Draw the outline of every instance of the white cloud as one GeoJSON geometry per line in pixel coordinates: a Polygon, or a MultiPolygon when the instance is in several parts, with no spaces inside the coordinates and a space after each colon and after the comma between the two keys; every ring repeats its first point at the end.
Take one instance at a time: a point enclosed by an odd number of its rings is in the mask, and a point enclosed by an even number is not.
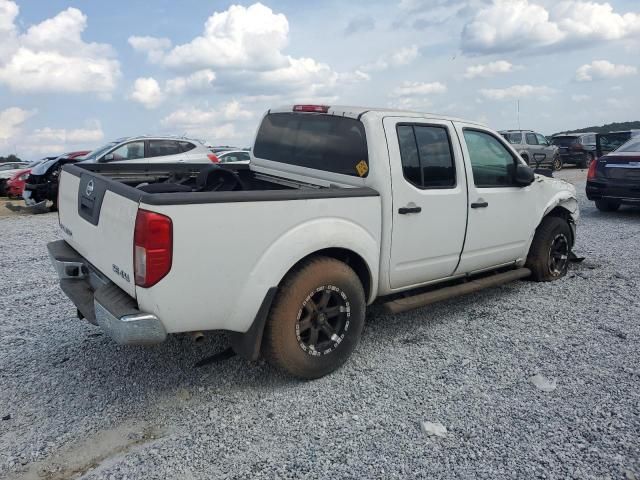
{"type": "Polygon", "coordinates": [[[166,50],[170,49],[172,45],[171,39],[165,38],[161,38],[146,36],[132,36],[128,38],[128,42],[134,50],[144,53],[148,56],[149,60],[153,62],[157,62],[161,60],[166,50]]]}
{"type": "Polygon", "coordinates": [[[287,98],[308,99],[335,98],[335,89],[344,85],[369,80],[368,75],[362,71],[340,73],[335,71],[328,65],[311,58],[298,58],[286,54],[284,50],[288,43],[289,25],[285,15],[276,13],[259,2],[248,7],[233,5],[223,12],[215,12],[206,20],[203,33],[189,42],[169,48],[170,40],[151,37],[130,37],[129,42],[136,50],[148,53],[151,60],[167,68],[189,73],[168,81],[166,91],[179,92],[208,88],[215,79],[215,88],[222,93],[240,93],[250,95],[288,96],[287,98]]]}
{"type": "Polygon", "coordinates": [[[188,43],[176,46],[166,54],[162,60],[165,65],[176,68],[215,68],[219,69],[236,68],[255,70],[280,67],[286,64],[286,59],[281,52],[287,44],[289,27],[286,17],[282,14],[276,14],[269,8],[259,2],[248,7],[233,5],[223,12],[216,12],[206,21],[203,33],[188,43]]]}
{"type": "Polygon", "coordinates": [[[13,139],[20,134],[22,124],[29,118],[36,114],[36,110],[27,110],[17,107],[11,107],[4,110],[0,111],[0,142],[13,139]]]}
{"type": "Polygon", "coordinates": [[[99,122],[95,122],[85,128],[75,129],[62,129],[46,127],[41,129],[34,130],[29,136],[29,141],[33,143],[38,143],[43,144],[49,142],[53,142],[65,145],[92,144],[103,141],[104,137],[103,131],[99,122]]]}
{"type": "Polygon", "coordinates": [[[171,79],[166,82],[166,89],[168,93],[177,94],[182,94],[186,92],[192,92],[196,93],[201,92],[205,92],[211,89],[216,78],[215,73],[209,69],[203,69],[192,73],[186,77],[182,76],[171,79]]]}
{"type": "Polygon", "coordinates": [[[479,92],[486,98],[494,100],[500,100],[517,99],[535,96],[541,99],[549,99],[547,98],[556,91],[546,86],[519,85],[515,85],[510,87],[502,89],[483,89],[479,92]]]}
{"type": "Polygon", "coordinates": [[[239,102],[235,100],[222,105],[218,108],[203,109],[192,107],[176,110],[162,119],[161,124],[175,133],[184,133],[195,138],[202,138],[217,144],[231,143],[235,140],[249,137],[248,133],[242,133],[238,131],[235,122],[254,118],[253,112],[244,109],[239,102]]]}
{"type": "Polygon", "coordinates": [[[158,107],[164,100],[164,95],[157,81],[151,77],[146,78],[139,78],[135,80],[132,92],[131,92],[130,97],[132,100],[141,104],[148,109],[153,109],[158,107]]]}
{"type": "Polygon", "coordinates": [[[467,67],[464,77],[468,79],[472,79],[477,77],[481,77],[485,78],[494,76],[497,74],[501,74],[513,72],[515,69],[514,65],[507,61],[503,60],[491,62],[485,64],[479,64],[467,67]]]}
{"type": "Polygon", "coordinates": [[[606,79],[618,78],[620,77],[634,75],[638,73],[638,69],[633,66],[624,65],[620,64],[616,65],[606,60],[596,60],[590,64],[586,64],[579,67],[576,73],[576,80],[581,82],[606,79]]]}
{"type": "Polygon", "coordinates": [[[391,94],[392,97],[407,97],[422,96],[445,93],[447,90],[447,86],[439,82],[426,83],[422,82],[410,82],[406,81],[401,86],[394,89],[391,94]]]}
{"type": "Polygon", "coordinates": [[[109,45],[96,43],[87,43],[81,38],[87,24],[87,17],[77,8],[69,8],[46,20],[29,28],[25,33],[18,35],[18,30],[14,22],[18,12],[17,4],[9,0],[0,0],[0,33],[3,37],[0,49],[0,82],[19,92],[94,92],[106,97],[114,90],[121,74],[119,62],[114,59],[115,53],[109,45]]]}
{"type": "Polygon", "coordinates": [[[412,45],[407,47],[402,47],[390,54],[381,56],[373,63],[365,65],[360,68],[364,71],[382,71],[392,67],[407,65],[413,62],[417,58],[419,53],[417,45],[412,45]]]}
{"type": "Polygon", "coordinates": [[[575,94],[571,96],[571,100],[578,103],[587,101],[591,99],[592,98],[588,95],[584,94],[575,94]]]}
{"type": "Polygon", "coordinates": [[[558,2],[548,9],[543,5],[527,0],[493,0],[492,4],[480,9],[472,19],[465,25],[462,35],[462,46],[464,51],[474,53],[489,53],[522,50],[539,49],[545,47],[578,47],[587,42],[625,39],[640,34],[640,13],[615,13],[611,4],[579,0],[567,0],[558,2]]]}

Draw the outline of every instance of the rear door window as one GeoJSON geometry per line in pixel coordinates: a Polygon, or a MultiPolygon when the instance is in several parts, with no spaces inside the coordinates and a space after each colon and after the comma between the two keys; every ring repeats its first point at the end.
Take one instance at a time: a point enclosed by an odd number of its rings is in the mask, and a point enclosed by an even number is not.
{"type": "Polygon", "coordinates": [[[169,140],[149,140],[148,143],[147,157],[159,157],[171,155],[176,155],[181,153],[181,149],[177,141],[169,140]]]}
{"type": "Polygon", "coordinates": [[[369,171],[367,146],[364,126],[360,121],[350,118],[318,114],[274,113],[265,117],[257,134],[254,151],[255,157],[287,164],[352,176],[366,177],[369,171]]]}
{"type": "Polygon", "coordinates": [[[456,180],[454,161],[448,133],[446,127],[421,125],[399,125],[397,129],[404,177],[415,186],[422,189],[437,188],[451,188],[455,186],[456,180]]]}

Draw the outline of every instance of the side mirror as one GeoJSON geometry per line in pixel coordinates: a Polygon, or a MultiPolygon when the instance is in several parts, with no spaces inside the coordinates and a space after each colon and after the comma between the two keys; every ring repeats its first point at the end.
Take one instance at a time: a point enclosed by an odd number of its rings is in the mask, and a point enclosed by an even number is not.
{"type": "Polygon", "coordinates": [[[522,164],[518,164],[516,168],[514,181],[515,180],[515,185],[523,187],[527,186],[533,183],[535,179],[534,170],[528,166],[522,164]]]}
{"type": "Polygon", "coordinates": [[[115,157],[114,158],[114,154],[111,153],[106,155],[99,161],[104,162],[106,162],[113,161],[115,157]]]}

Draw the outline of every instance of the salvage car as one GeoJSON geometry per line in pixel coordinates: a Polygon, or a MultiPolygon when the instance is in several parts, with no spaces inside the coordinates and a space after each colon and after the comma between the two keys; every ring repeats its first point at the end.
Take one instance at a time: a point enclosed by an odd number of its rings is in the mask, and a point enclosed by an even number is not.
{"type": "Polygon", "coordinates": [[[600,211],[609,212],[618,210],[622,204],[640,205],[640,137],[635,137],[614,151],[593,162],[590,166],[587,177],[586,192],[588,199],[594,201],[596,206],[600,211]]]}
{"type": "Polygon", "coordinates": [[[25,162],[6,162],[1,164],[0,165],[0,196],[4,196],[6,192],[6,182],[14,175],[20,170],[25,168],[29,164],[25,162]]]}
{"type": "Polygon", "coordinates": [[[553,170],[558,170],[562,169],[563,163],[559,153],[559,148],[549,142],[545,136],[530,130],[505,130],[499,132],[518,152],[523,159],[528,165],[532,165],[537,168],[546,165],[550,166],[553,170]]]}
{"type": "Polygon", "coordinates": [[[538,281],[556,281],[566,275],[579,213],[574,186],[564,181],[536,175],[501,136],[482,124],[434,115],[381,109],[312,105],[299,105],[270,109],[263,118],[253,145],[250,165],[146,165],[80,164],[64,166],[61,176],[59,222],[63,239],[47,245],[64,293],[76,304],[80,317],[98,325],[119,344],[150,344],[164,341],[170,333],[227,330],[233,350],[248,360],[263,357],[293,375],[308,379],[321,377],[342,365],[355,349],[363,330],[366,306],[378,302],[385,311],[396,313],[525,277],[538,281]]]}
{"type": "Polygon", "coordinates": [[[63,165],[76,162],[82,160],[89,151],[76,151],[67,153],[57,157],[49,157],[32,168],[30,174],[26,179],[22,196],[27,206],[33,209],[56,211],[57,207],[58,181],[60,172],[63,165]],[[46,204],[50,202],[50,207],[46,204]]]}
{"type": "Polygon", "coordinates": [[[551,140],[551,143],[559,148],[559,154],[563,164],[574,164],[580,168],[587,168],[597,156],[596,133],[578,133],[574,134],[568,133],[554,135],[551,140]]]}
{"type": "Polygon", "coordinates": [[[163,136],[138,136],[120,138],[97,149],[87,155],[85,161],[89,163],[117,163],[121,162],[132,163],[213,163],[215,155],[199,141],[183,137],[163,136]]]}

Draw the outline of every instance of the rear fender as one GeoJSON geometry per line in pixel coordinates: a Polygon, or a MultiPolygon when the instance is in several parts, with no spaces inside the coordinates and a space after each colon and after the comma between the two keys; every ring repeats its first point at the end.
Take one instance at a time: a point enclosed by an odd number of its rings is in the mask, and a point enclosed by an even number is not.
{"type": "Polygon", "coordinates": [[[366,263],[371,276],[371,289],[368,296],[371,302],[375,298],[378,281],[378,268],[379,244],[376,238],[362,226],[344,219],[328,217],[305,222],[290,230],[273,242],[256,263],[243,290],[240,294],[229,323],[238,326],[238,331],[246,331],[250,328],[262,301],[270,288],[278,286],[292,267],[302,259],[316,252],[330,248],[339,248],[352,251],[360,256],[366,263]]]}

